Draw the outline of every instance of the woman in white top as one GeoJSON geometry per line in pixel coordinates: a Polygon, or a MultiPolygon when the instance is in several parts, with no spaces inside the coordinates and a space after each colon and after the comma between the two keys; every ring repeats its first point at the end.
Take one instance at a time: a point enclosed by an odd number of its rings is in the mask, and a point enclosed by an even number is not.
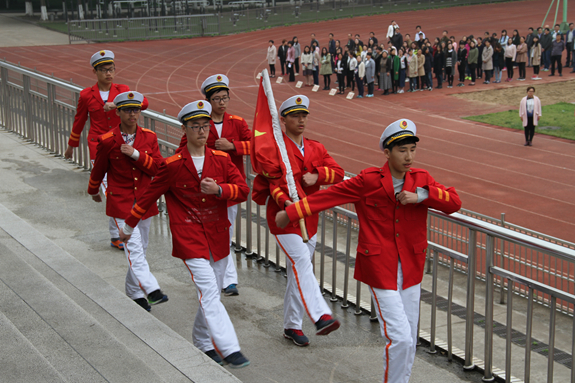
{"type": "Polygon", "coordinates": [[[513,71],[513,62],[515,61],[517,53],[516,46],[513,44],[508,44],[505,49],[505,55],[504,53],[506,67],[507,69],[507,76],[508,74],[506,81],[508,82],[512,81],[514,72],[513,71]]]}
{"type": "Polygon", "coordinates": [[[303,75],[305,78],[305,86],[311,86],[313,81],[312,79],[313,73],[313,56],[310,50],[310,46],[305,46],[303,54],[301,56],[301,64],[303,71],[303,75]]]}
{"type": "Polygon", "coordinates": [[[270,68],[270,77],[275,77],[275,65],[277,54],[277,50],[274,44],[274,40],[269,40],[269,45],[267,51],[267,58],[268,64],[270,68]]]}
{"type": "Polygon", "coordinates": [[[539,98],[534,95],[535,89],[532,85],[527,88],[527,96],[522,99],[520,103],[519,116],[521,118],[524,128],[526,140],[524,146],[532,146],[532,141],[538,121],[542,114],[541,111],[541,103],[539,98]]]}

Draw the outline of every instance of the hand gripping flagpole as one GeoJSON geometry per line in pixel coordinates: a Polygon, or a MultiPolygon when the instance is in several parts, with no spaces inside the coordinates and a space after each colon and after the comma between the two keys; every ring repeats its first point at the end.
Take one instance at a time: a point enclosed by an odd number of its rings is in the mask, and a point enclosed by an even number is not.
{"type": "MultiPolygon", "coordinates": [[[[281,128],[278,114],[269,76],[267,69],[263,69],[262,73],[264,90],[268,101],[269,110],[272,117],[272,124],[274,137],[280,152],[282,162],[283,162],[286,169],[286,173],[285,175],[288,187],[289,195],[292,202],[297,203],[299,199],[291,165],[287,152],[281,128]]],[[[303,242],[307,243],[309,239],[304,219],[300,219],[299,222],[303,242]]]]}

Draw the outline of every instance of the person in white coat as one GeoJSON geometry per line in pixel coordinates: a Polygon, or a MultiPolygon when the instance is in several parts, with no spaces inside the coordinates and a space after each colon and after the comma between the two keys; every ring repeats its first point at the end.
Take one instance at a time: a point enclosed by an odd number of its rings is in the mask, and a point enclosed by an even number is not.
{"type": "Polygon", "coordinates": [[[527,96],[522,99],[520,103],[519,116],[522,121],[524,128],[526,141],[524,146],[532,146],[532,141],[538,121],[542,114],[541,109],[541,104],[540,100],[536,95],[534,97],[535,89],[532,85],[527,88],[527,96]]]}
{"type": "Polygon", "coordinates": [[[277,54],[277,50],[274,44],[274,40],[269,40],[269,45],[267,51],[267,58],[268,64],[270,68],[270,77],[275,77],[275,66],[277,54]]]}

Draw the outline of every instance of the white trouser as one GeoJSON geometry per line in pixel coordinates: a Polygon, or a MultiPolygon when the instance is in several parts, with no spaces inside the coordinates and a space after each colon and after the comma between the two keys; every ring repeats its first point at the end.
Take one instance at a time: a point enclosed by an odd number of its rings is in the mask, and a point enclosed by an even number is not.
{"type": "Polygon", "coordinates": [[[386,341],[383,356],[384,363],[383,367],[384,371],[383,378],[383,383],[408,383],[415,356],[417,340],[417,330],[421,288],[420,284],[402,290],[403,276],[400,262],[399,264],[397,282],[398,290],[389,290],[370,287],[371,294],[375,304],[382,335],[386,341]]]}
{"type": "MultiPolygon", "coordinates": [[[[134,229],[129,241],[124,244],[124,251],[128,260],[129,268],[126,275],[125,287],[126,295],[132,299],[144,298],[150,293],[156,290],[160,289],[159,285],[155,277],[150,271],[148,263],[146,259],[146,251],[148,246],[150,225],[152,217],[139,222],[134,229]]],[[[118,218],[112,218],[119,227],[123,227],[125,220],[118,218]]]]}
{"type": "MultiPolygon", "coordinates": [[[[114,220],[114,218],[110,217],[109,218],[109,227],[110,237],[113,238],[119,238],[119,231],[114,220]]],[[[103,195],[106,197],[107,185],[107,172],[104,176],[104,177],[100,186],[103,195]]],[[[93,167],[94,161],[95,160],[91,160],[92,165],[93,167]]]]}
{"type": "Polygon", "coordinates": [[[287,285],[284,300],[284,329],[291,329],[302,330],[302,318],[306,313],[314,323],[318,321],[323,314],[332,314],[320,291],[318,283],[314,274],[311,260],[314,253],[317,238],[316,235],[309,239],[308,244],[304,243],[301,237],[296,234],[286,234],[282,235],[276,235],[276,240],[286,255],[287,285]]]}
{"type": "Polygon", "coordinates": [[[185,259],[184,262],[190,273],[193,281],[196,287],[198,299],[200,305],[196,314],[193,330],[193,344],[203,352],[214,349],[225,358],[231,354],[240,350],[239,342],[230,318],[225,308],[220,299],[220,292],[223,286],[223,277],[226,269],[227,259],[222,259],[215,263],[211,257],[209,261],[202,258],[185,259]]]}
{"type": "Polygon", "coordinates": [[[231,224],[229,230],[229,236],[230,252],[227,258],[227,265],[223,281],[223,287],[227,287],[231,284],[238,284],[238,280],[237,271],[235,265],[236,258],[235,251],[231,248],[232,242],[232,237],[235,225],[238,208],[238,204],[227,208],[228,219],[231,224]]]}

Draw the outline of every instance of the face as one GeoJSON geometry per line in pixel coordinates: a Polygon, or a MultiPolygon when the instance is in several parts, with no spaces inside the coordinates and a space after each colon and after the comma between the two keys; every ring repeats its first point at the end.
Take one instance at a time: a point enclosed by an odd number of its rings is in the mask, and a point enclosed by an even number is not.
{"type": "Polygon", "coordinates": [[[107,84],[111,84],[115,76],[115,67],[114,63],[109,63],[111,64],[106,64],[100,65],[93,69],[93,73],[95,73],[97,77],[98,82],[101,83],[107,84]]]}
{"type": "Polygon", "coordinates": [[[560,41],[561,39],[561,35],[557,34],[556,37],[556,41],[560,41]]]}
{"type": "Polygon", "coordinates": [[[388,161],[390,168],[399,173],[404,173],[409,171],[414,161],[416,153],[416,144],[412,143],[393,147],[392,150],[386,149],[385,148],[384,153],[388,161]]]}
{"type": "Polygon", "coordinates": [[[270,47],[274,44],[270,41],[269,44],[270,47]]]}
{"type": "Polygon", "coordinates": [[[286,133],[290,133],[292,135],[301,135],[305,131],[307,120],[308,113],[302,111],[300,112],[296,112],[288,114],[284,117],[280,117],[281,121],[284,125],[286,129],[286,133]]]}
{"type": "Polygon", "coordinates": [[[528,98],[533,98],[534,93],[534,89],[530,88],[527,92],[528,98]]]}
{"type": "Polygon", "coordinates": [[[230,97],[229,99],[228,91],[222,90],[213,94],[208,101],[209,101],[212,107],[212,111],[218,114],[223,114],[227,109],[229,103],[230,97]]]}
{"type": "Polygon", "coordinates": [[[199,148],[205,146],[209,132],[210,128],[209,119],[205,117],[201,117],[203,118],[198,118],[187,121],[185,125],[182,125],[182,130],[186,135],[188,143],[194,147],[199,148]]]}
{"type": "Polygon", "coordinates": [[[140,108],[131,107],[116,109],[116,113],[120,118],[122,124],[128,127],[134,127],[137,123],[141,111],[140,108]]]}

